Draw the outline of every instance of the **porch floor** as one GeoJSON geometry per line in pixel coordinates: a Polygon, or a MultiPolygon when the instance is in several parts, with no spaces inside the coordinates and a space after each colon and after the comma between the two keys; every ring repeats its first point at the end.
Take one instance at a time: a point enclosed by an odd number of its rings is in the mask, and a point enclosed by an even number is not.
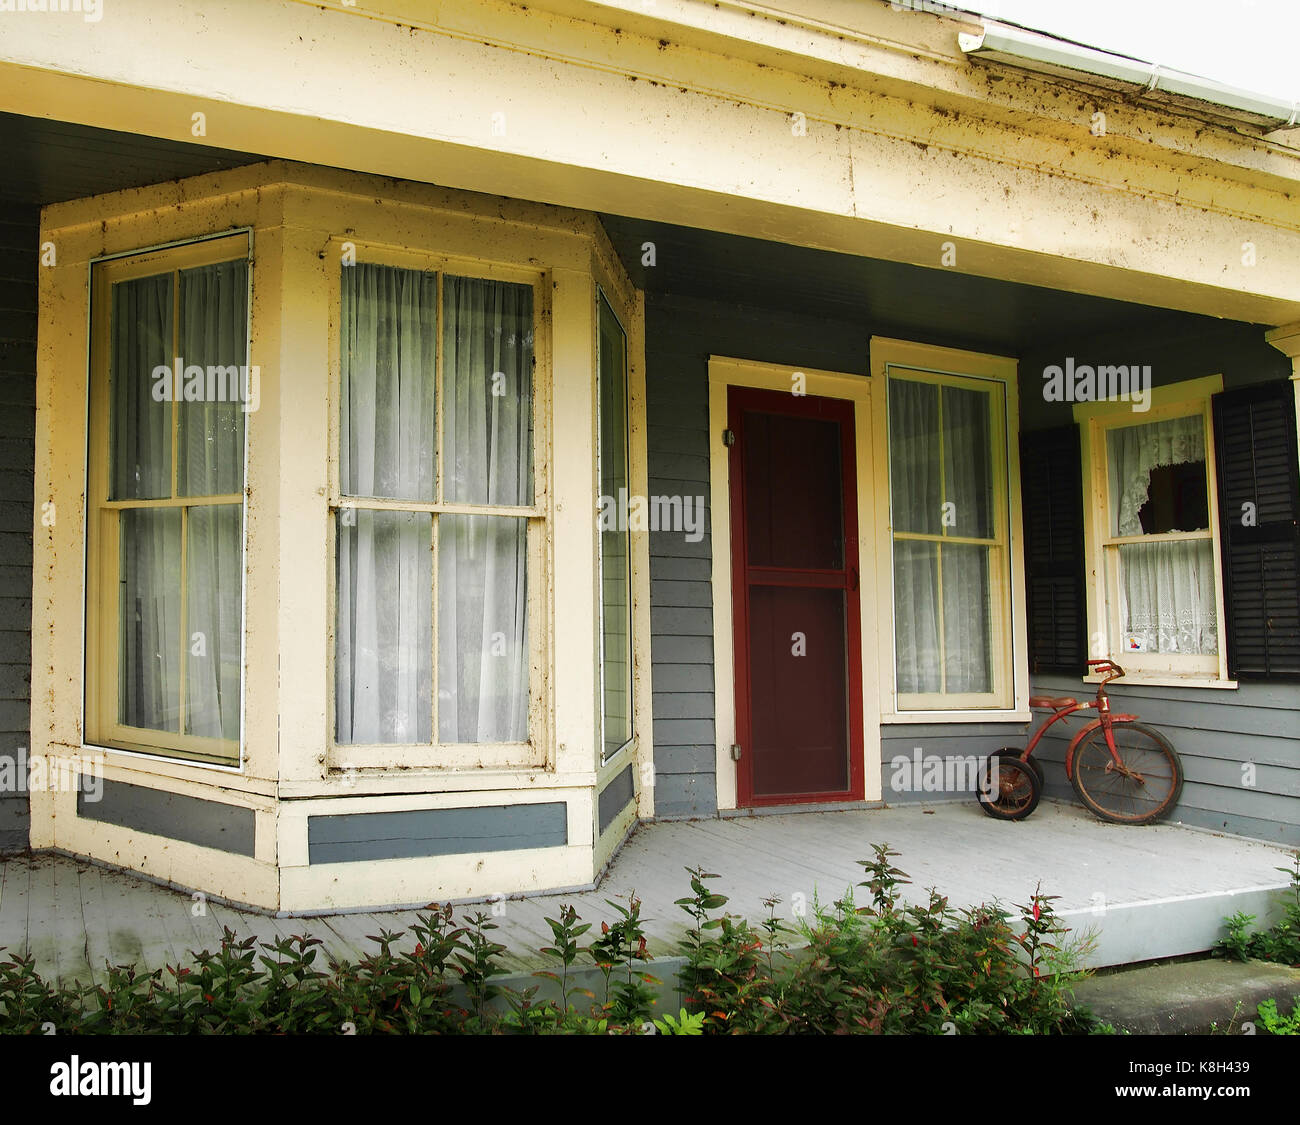
{"type": "MultiPolygon", "coordinates": [[[[689,894],[687,865],[720,873],[714,887],[730,898],[727,909],[759,920],[766,896],[780,897],[779,912],[789,921],[794,903],[832,902],[864,877],[856,861],[871,856],[871,842],[886,842],[901,855],[894,861],[911,879],[905,897],[919,901],[933,885],[957,907],[998,899],[1008,905],[1025,902],[1040,881],[1070,925],[1099,935],[1093,965],[1117,964],[1208,949],[1222,934],[1221,918],[1237,910],[1269,917],[1287,880],[1276,868],[1289,862],[1281,847],[1170,825],[1135,828],[1103,824],[1073,805],[1046,802],[1024,823],[994,822],[970,802],[918,807],[773,815],[644,825],[627,842],[598,889],[514,899],[476,908],[496,912],[497,938],[511,950],[504,964],[522,972],[539,965],[537,949],[552,937],[544,919],[571,902],[585,921],[596,923],[617,917],[606,901],[638,893],[653,955],[670,955],[687,922],[674,900],[689,894]]],[[[67,857],[47,854],[0,860],[0,948],[30,951],[47,978],[84,980],[101,977],[106,963],[136,962],[149,970],[182,960],[190,949],[216,948],[223,926],[264,939],[310,932],[335,956],[356,959],[380,929],[401,930],[414,920],[414,911],[278,917],[210,902],[196,916],[191,895],[134,876],[67,857]]]]}

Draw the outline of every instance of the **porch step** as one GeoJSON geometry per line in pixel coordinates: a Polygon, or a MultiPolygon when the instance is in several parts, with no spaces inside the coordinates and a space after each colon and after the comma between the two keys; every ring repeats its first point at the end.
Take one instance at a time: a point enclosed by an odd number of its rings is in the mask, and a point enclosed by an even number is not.
{"type": "Polygon", "coordinates": [[[1280,1012],[1287,1015],[1300,997],[1300,969],[1258,961],[1242,963],[1217,959],[1202,959],[1131,968],[1092,977],[1075,987],[1076,1002],[1087,1006],[1102,1021],[1135,1034],[1204,1034],[1216,1027],[1220,1033],[1237,1034],[1250,1033],[1247,1023],[1258,1026],[1257,1007],[1261,1001],[1273,998],[1280,1012]]]}

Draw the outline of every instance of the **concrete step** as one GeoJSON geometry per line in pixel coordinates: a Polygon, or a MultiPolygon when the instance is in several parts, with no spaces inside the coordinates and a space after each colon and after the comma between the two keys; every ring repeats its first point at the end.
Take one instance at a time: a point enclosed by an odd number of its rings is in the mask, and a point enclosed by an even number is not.
{"type": "Polygon", "coordinates": [[[1217,1031],[1233,1034],[1250,1033],[1250,1024],[1258,1028],[1257,1005],[1272,997],[1281,1013],[1289,1013],[1300,996],[1300,968],[1257,961],[1239,962],[1216,959],[1201,959],[1142,966],[1101,974],[1080,983],[1075,990],[1076,1001],[1090,1008],[1101,1021],[1136,1034],[1205,1034],[1217,1025],[1217,1031]]]}

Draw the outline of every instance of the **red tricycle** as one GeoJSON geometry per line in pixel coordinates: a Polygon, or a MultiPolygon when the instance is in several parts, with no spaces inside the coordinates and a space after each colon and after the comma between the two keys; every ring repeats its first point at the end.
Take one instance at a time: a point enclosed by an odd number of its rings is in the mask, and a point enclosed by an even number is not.
{"type": "Polygon", "coordinates": [[[1127,824],[1146,824],[1161,820],[1178,802],[1184,778],[1180,757],[1162,734],[1138,722],[1138,715],[1112,712],[1104,685],[1126,673],[1111,660],[1088,660],[1087,665],[1101,675],[1095,701],[1080,702],[1071,697],[1032,696],[1029,701],[1030,708],[1054,711],[1054,715],[1040,726],[1023,750],[1006,746],[992,754],[981,770],[976,796],[985,812],[998,819],[1019,820],[1029,816],[1040,802],[1044,779],[1041,764],[1031,756],[1046,730],[1078,711],[1095,708],[1098,715],[1075,735],[1065,755],[1065,771],[1083,805],[1104,821],[1127,824]]]}

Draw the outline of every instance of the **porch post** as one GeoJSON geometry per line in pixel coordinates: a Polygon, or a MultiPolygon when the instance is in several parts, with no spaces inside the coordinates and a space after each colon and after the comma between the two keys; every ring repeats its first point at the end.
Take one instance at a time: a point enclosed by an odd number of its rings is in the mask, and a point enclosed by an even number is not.
{"type": "Polygon", "coordinates": [[[1298,442],[1300,447],[1300,321],[1269,330],[1265,334],[1266,341],[1289,357],[1292,365],[1291,380],[1296,401],[1298,442]]]}

